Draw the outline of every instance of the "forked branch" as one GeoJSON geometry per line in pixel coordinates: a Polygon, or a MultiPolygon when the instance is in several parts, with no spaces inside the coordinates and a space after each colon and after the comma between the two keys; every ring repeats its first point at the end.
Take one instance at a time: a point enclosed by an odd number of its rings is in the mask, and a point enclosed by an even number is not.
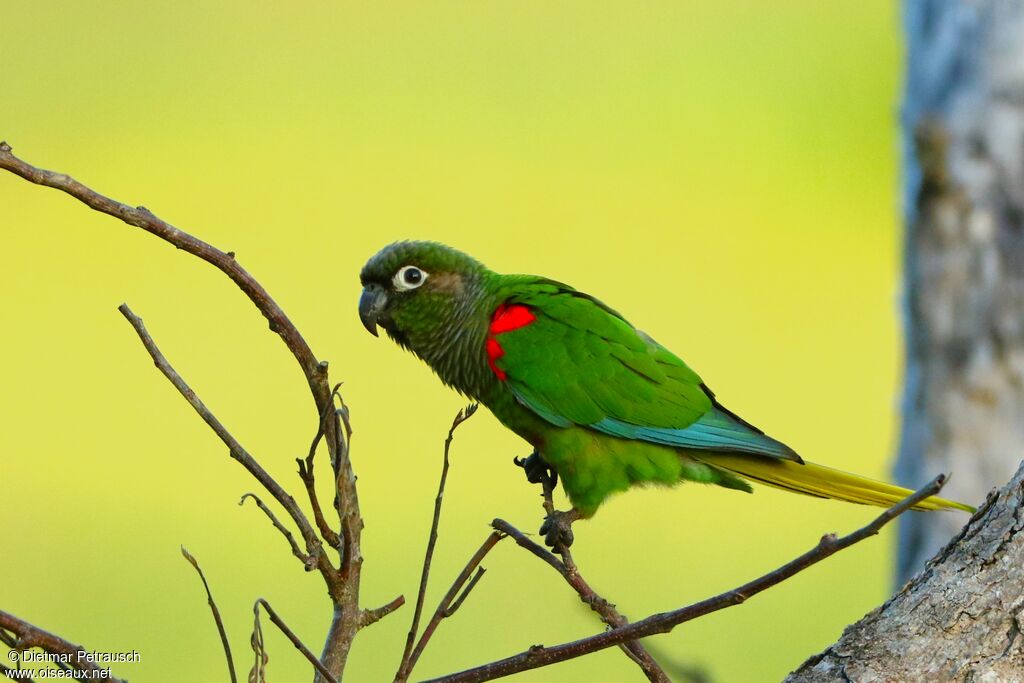
{"type": "Polygon", "coordinates": [[[259,597],[254,604],[254,611],[258,623],[259,608],[262,607],[271,620],[293,645],[312,665],[328,683],[338,683],[334,677],[309,649],[287,625],[265,599],[259,597]]]}
{"type": "MultiPolygon", "coordinates": [[[[599,615],[601,621],[611,628],[622,628],[629,623],[628,619],[617,610],[615,605],[597,593],[582,576],[568,547],[564,543],[556,542],[555,551],[561,558],[561,562],[553,554],[534,542],[502,520],[495,520],[492,527],[515,537],[517,544],[541,559],[554,568],[577,594],[582,602],[599,615]]],[[[632,640],[619,645],[623,652],[638,665],[648,680],[654,683],[671,683],[666,673],[654,658],[638,640],[632,640]]],[[[555,514],[553,495],[557,477],[542,468],[539,474],[545,513],[550,517],[555,514]]]]}
{"type": "MultiPolygon", "coordinates": [[[[407,681],[413,669],[441,622],[455,613],[486,572],[480,564],[498,542],[507,536],[512,536],[518,543],[558,571],[580,596],[581,600],[601,616],[602,621],[614,628],[626,625],[628,621],[615,608],[612,604],[597,594],[584,580],[566,548],[560,546],[561,559],[532,541],[521,532],[502,520],[495,520],[492,524],[494,531],[484,542],[456,578],[438,605],[422,633],[418,632],[436,541],[450,462],[449,453],[455,429],[476,411],[475,403],[461,411],[454,420],[444,444],[444,457],[428,542],[423,564],[417,602],[401,663],[395,677],[396,683],[407,681]]],[[[670,683],[666,674],[638,641],[621,644],[624,651],[641,669],[649,680],[659,683],[670,683]]],[[[554,509],[552,498],[554,478],[543,474],[540,479],[543,486],[545,510],[550,514],[554,509]]]]}
{"type": "MultiPolygon", "coordinates": [[[[422,568],[416,603],[400,664],[395,677],[396,683],[401,683],[409,678],[412,670],[441,619],[453,613],[457,607],[447,603],[443,600],[430,623],[417,643],[419,625],[425,601],[434,551],[436,546],[444,496],[450,464],[450,449],[456,429],[476,412],[479,404],[470,404],[460,411],[453,420],[444,443],[442,468],[434,504],[432,520],[422,568]]],[[[469,563],[463,574],[471,573],[483,558],[500,538],[489,538],[469,563]]],[[[457,578],[450,592],[457,592],[466,579],[461,584],[457,578]]],[[[477,577],[462,596],[463,600],[479,579],[477,577]]]]}
{"type": "MultiPolygon", "coordinates": [[[[319,361],[293,323],[262,286],[236,261],[234,252],[224,252],[154,216],[147,208],[128,206],[100,194],[68,176],[32,166],[13,155],[10,146],[0,142],[0,167],[36,184],[61,190],[92,208],[140,228],[217,267],[231,279],[255,305],[298,362],[316,404],[317,433],[305,459],[298,459],[299,472],[312,507],[312,523],[296,502],[225,428],[164,357],[139,318],[123,304],[119,310],[130,322],[158,368],[228,448],[232,458],[241,463],[285,511],[299,533],[301,546],[290,530],[259,498],[253,497],[307,569],[316,568],[324,578],[335,611],[322,656],[318,659],[290,630],[264,599],[255,602],[252,644],[255,658],[250,681],[264,681],[267,658],[258,614],[261,608],[317,670],[317,682],[334,683],[340,680],[355,633],[403,605],[402,596],[379,608],[361,610],[358,599],[362,560],[360,538],[363,525],[349,453],[351,430],[347,408],[329,384],[326,362],[319,361]],[[322,439],[327,444],[334,478],[334,508],[338,518],[338,531],[328,522],[317,497],[313,469],[316,450],[322,439]],[[338,550],[338,566],[333,565],[324,546],[338,550]]],[[[779,568],[740,587],[697,603],[631,623],[584,581],[567,548],[557,548],[559,558],[501,519],[493,522],[494,530],[449,588],[422,633],[418,633],[437,533],[448,466],[448,451],[455,428],[473,412],[468,408],[457,417],[445,443],[445,457],[412,625],[395,681],[404,682],[440,623],[456,611],[483,575],[482,560],[505,535],[555,569],[612,630],[550,648],[538,645],[509,658],[436,679],[433,683],[465,683],[490,680],[583,656],[615,645],[623,648],[652,682],[669,680],[639,642],[641,638],[668,631],[685,622],[740,603],[845,548],[877,533],[885,524],[943,487],[943,476],[879,515],[872,523],[844,537],[824,536],[814,548],[779,568]]],[[[82,648],[0,611],[0,640],[17,649],[38,647],[50,653],[77,654],[82,648]]],[[[185,553],[202,577],[234,680],[235,674],[222,622],[198,564],[185,553]]],[[[545,508],[552,514],[551,482],[545,483],[545,508]]],[[[97,670],[96,665],[86,661],[79,670],[97,670]]]]}
{"type": "MultiPolygon", "coordinates": [[[[299,529],[302,537],[305,541],[307,554],[312,558],[311,562],[320,570],[328,584],[329,589],[337,585],[336,570],[330,563],[312,526],[293,498],[266,471],[232,435],[202,401],[167,360],[150,335],[141,318],[134,314],[125,303],[118,309],[131,324],[157,367],[229,449],[230,456],[240,463],[273,497],[286,511],[299,529]]],[[[258,498],[257,503],[271,518],[275,525],[288,536],[288,532],[258,498]]],[[[298,552],[299,560],[305,560],[298,552]]]]}
{"type": "Polygon", "coordinates": [[[650,616],[642,620],[589,637],[551,647],[536,645],[514,656],[460,672],[432,679],[426,683],[478,683],[569,660],[630,641],[670,631],[680,624],[741,603],[753,596],[788,579],[807,568],[842,550],[878,533],[882,527],[924,499],[937,494],[945,483],[946,477],[940,474],[927,485],[886,510],[869,524],[843,537],[830,534],[823,536],[815,547],[773,571],[732,590],[679,609],[650,616]]]}
{"type": "MultiPolygon", "coordinates": [[[[335,506],[339,521],[339,531],[334,531],[324,518],[313,491],[312,452],[300,472],[313,506],[316,528],[310,523],[292,497],[279,486],[212,414],[163,358],[137,316],[123,306],[121,311],[132,324],[160,369],[229,448],[230,454],[246,468],[287,512],[298,529],[305,545],[305,555],[324,577],[333,605],[334,616],[326,641],[321,661],[335,679],[340,678],[352,641],[359,629],[401,605],[401,599],[396,599],[383,608],[367,611],[361,609],[358,602],[362,557],[360,546],[362,522],[348,449],[351,433],[345,408],[336,409],[328,378],[327,363],[318,360],[296,327],[261,284],[238,263],[233,252],[220,250],[164,221],[143,206],[130,206],[107,197],[66,175],[33,166],[15,156],[7,143],[0,141],[0,167],[33,183],[65,192],[91,208],[138,227],[215,266],[235,283],[268,321],[270,327],[282,340],[298,363],[313,397],[318,416],[318,434],[322,434],[330,453],[335,485],[335,506]],[[322,542],[339,549],[340,565],[334,568],[323,551],[322,542]]],[[[275,523],[279,530],[286,531],[283,524],[275,523]]]]}

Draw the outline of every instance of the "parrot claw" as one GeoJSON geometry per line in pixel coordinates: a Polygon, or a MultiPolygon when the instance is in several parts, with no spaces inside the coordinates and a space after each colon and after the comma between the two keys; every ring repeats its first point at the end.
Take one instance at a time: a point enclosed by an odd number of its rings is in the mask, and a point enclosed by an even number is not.
{"type": "MultiPolygon", "coordinates": [[[[559,511],[552,511],[545,519],[539,532],[544,537],[546,545],[556,549],[560,548],[565,549],[572,545],[574,536],[570,526],[581,516],[575,509],[567,512],[559,511]]],[[[525,458],[513,458],[514,463],[523,469],[529,482],[543,485],[545,496],[550,504],[551,494],[558,482],[557,471],[541,458],[536,449],[532,454],[525,458]]]]}
{"type": "Polygon", "coordinates": [[[569,511],[555,511],[547,516],[539,531],[544,537],[546,546],[556,549],[560,546],[567,548],[571,546],[574,540],[574,536],[571,527],[572,523],[581,518],[576,510],[569,511]]]}
{"type": "Polygon", "coordinates": [[[528,482],[536,484],[549,484],[552,489],[557,483],[557,472],[542,460],[538,452],[535,449],[532,454],[525,458],[513,458],[514,464],[524,469],[528,482]]]}

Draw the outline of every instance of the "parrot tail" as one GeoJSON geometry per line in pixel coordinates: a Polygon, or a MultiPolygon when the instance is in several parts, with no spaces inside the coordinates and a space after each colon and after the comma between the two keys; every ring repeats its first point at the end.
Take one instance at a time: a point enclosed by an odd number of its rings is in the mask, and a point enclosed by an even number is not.
{"type": "MultiPolygon", "coordinates": [[[[745,479],[789,491],[822,498],[828,498],[889,508],[914,492],[907,489],[810,462],[800,463],[787,460],[741,454],[688,451],[688,455],[709,465],[737,475],[745,479]]],[[[976,509],[971,506],[932,495],[916,505],[912,509],[925,510],[956,509],[974,513],[976,509]]]]}

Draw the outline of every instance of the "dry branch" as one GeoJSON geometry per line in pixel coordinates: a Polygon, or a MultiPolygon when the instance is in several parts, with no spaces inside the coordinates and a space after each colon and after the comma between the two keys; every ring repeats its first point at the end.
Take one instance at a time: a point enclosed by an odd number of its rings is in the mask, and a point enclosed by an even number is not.
{"type": "MultiPolygon", "coordinates": [[[[317,682],[339,682],[356,632],[402,606],[402,596],[372,611],[359,608],[358,599],[362,558],[360,547],[362,522],[349,454],[352,433],[347,409],[327,380],[327,363],[318,361],[297,329],[260,284],[238,264],[232,252],[223,252],[163,221],[143,207],[132,207],[105,197],[65,175],[33,167],[13,155],[7,143],[0,143],[0,166],[34,183],[63,191],[96,210],[143,229],[216,266],[232,280],[258,308],[298,362],[317,406],[317,432],[305,460],[298,459],[299,472],[313,511],[313,524],[296,502],[231,435],[165,359],[138,316],[123,305],[119,309],[134,328],[156,365],[230,450],[230,455],[250,472],[289,515],[305,545],[305,553],[286,526],[254,495],[256,502],[289,543],[293,553],[309,568],[316,568],[324,578],[335,612],[321,658],[317,659],[262,599],[255,602],[252,643],[255,659],[250,681],[264,681],[267,658],[259,616],[260,607],[318,671],[317,682]],[[317,499],[313,466],[319,441],[326,440],[334,476],[334,505],[340,530],[332,530],[317,499]],[[333,566],[323,545],[338,549],[339,565],[333,566]]],[[[453,615],[482,576],[481,561],[505,535],[555,569],[612,630],[555,647],[535,646],[513,657],[432,680],[444,683],[485,681],[575,658],[614,646],[623,647],[652,681],[668,681],[663,671],[640,644],[641,638],[671,631],[676,625],[740,603],[843,549],[877,533],[880,528],[919,501],[940,491],[945,479],[941,477],[883,513],[870,524],[842,538],[827,534],[813,549],[776,570],[731,591],[674,611],[657,614],[631,624],[585,582],[566,547],[556,547],[561,560],[500,519],[493,522],[495,529],[457,577],[416,641],[437,533],[448,466],[448,451],[455,427],[473,411],[467,409],[456,420],[445,444],[445,458],[413,622],[396,680],[405,681],[442,619],[453,615]]],[[[0,637],[17,648],[40,647],[49,652],[79,652],[81,648],[0,611],[0,637]]],[[[230,652],[219,616],[199,566],[193,562],[202,579],[230,662],[230,652]]],[[[1019,641],[1020,623],[1013,620],[1007,651],[1019,641]]],[[[554,511],[551,495],[552,481],[545,482],[545,507],[549,514],[554,511]]],[[[986,529],[979,521],[975,533],[982,536],[986,529]]],[[[1016,531],[1020,531],[1020,520],[1015,511],[1016,531]]]]}
{"type": "Polygon", "coordinates": [[[736,605],[842,550],[878,533],[881,528],[917,503],[940,492],[946,478],[940,475],[926,486],[885,511],[869,524],[841,538],[831,534],[822,537],[814,548],[775,570],[735,589],[679,609],[650,616],[640,621],[583,639],[550,647],[536,645],[517,655],[457,673],[432,679],[427,683],[476,683],[495,679],[579,657],[633,640],[670,631],[680,624],[728,607],[736,605]]]}
{"type": "MultiPolygon", "coordinates": [[[[323,538],[333,548],[340,550],[341,546],[341,539],[326,521],[315,489],[315,471],[314,462],[318,446],[322,439],[327,428],[328,421],[337,418],[333,399],[336,395],[340,399],[339,390],[341,386],[339,382],[331,391],[332,400],[321,412],[318,428],[305,459],[296,458],[299,475],[303,482],[314,514],[314,519],[323,538]]],[[[332,462],[332,467],[336,467],[336,462],[332,462]]]]}
{"type": "MultiPolygon", "coordinates": [[[[373,622],[390,611],[382,607],[367,613],[358,606],[362,560],[360,541],[363,524],[360,514],[354,476],[349,457],[350,428],[346,409],[335,410],[326,361],[319,361],[295,326],[265,289],[237,261],[233,252],[224,252],[160,219],[143,206],[133,207],[102,195],[67,175],[35,167],[16,157],[7,143],[0,141],[0,167],[33,183],[65,192],[91,208],[138,227],[215,266],[230,278],[266,318],[270,327],[282,340],[298,363],[313,397],[317,412],[319,429],[327,443],[334,472],[335,506],[339,520],[340,532],[331,531],[310,492],[317,527],[328,544],[339,548],[340,564],[336,570],[323,552],[321,540],[295,502],[236,441],[166,363],[160,368],[227,445],[233,457],[244,465],[288,512],[305,542],[307,552],[324,578],[333,604],[333,616],[321,660],[334,679],[340,679],[354,638],[360,628],[373,622]]],[[[124,307],[123,312],[146,344],[148,336],[140,320],[124,307]]],[[[149,338],[147,348],[160,367],[155,345],[149,338]]],[[[312,460],[310,456],[308,473],[300,472],[304,482],[312,480],[312,460]]],[[[389,604],[392,610],[402,603],[397,600],[389,604]]]]}
{"type": "Polygon", "coordinates": [[[845,630],[841,638],[823,652],[810,658],[785,680],[789,683],[842,683],[846,681],[917,681],[1008,682],[1024,680],[1024,541],[1024,463],[1011,481],[989,498],[964,529],[891,599],[845,630]]]}
{"type": "Polygon", "coordinates": [[[259,497],[252,493],[245,493],[239,501],[239,506],[244,505],[246,499],[252,498],[258,507],[266,515],[276,529],[284,536],[290,547],[292,554],[302,562],[308,572],[316,568],[316,557],[304,554],[299,547],[293,535],[279,520],[274,514],[259,497]]]}
{"type": "MultiPolygon", "coordinates": [[[[560,544],[557,549],[562,559],[530,540],[521,532],[502,520],[496,520],[491,524],[495,530],[484,542],[456,578],[438,605],[418,641],[416,639],[436,543],[446,483],[450,465],[450,448],[456,428],[476,412],[477,404],[472,404],[458,413],[451,426],[444,444],[442,469],[434,505],[432,522],[423,564],[417,601],[401,662],[395,677],[395,683],[404,683],[410,676],[413,668],[443,619],[450,617],[458,610],[486,571],[480,564],[493,547],[505,536],[512,536],[518,543],[558,571],[578,594],[581,600],[595,611],[608,626],[615,628],[625,626],[628,622],[611,603],[597,594],[582,577],[567,548],[560,544]]],[[[628,642],[619,646],[641,669],[649,680],[659,683],[670,683],[669,677],[639,642],[628,642]]],[[[555,477],[544,472],[535,480],[542,484],[544,507],[549,516],[554,512],[553,495],[555,477]]]]}
{"type": "Polygon", "coordinates": [[[337,683],[333,676],[309,649],[285,623],[277,614],[265,599],[259,597],[254,605],[254,610],[257,615],[257,621],[259,608],[262,606],[271,620],[278,628],[303,655],[324,678],[330,683],[337,683]]]}
{"type": "Polygon", "coordinates": [[[208,599],[208,604],[211,609],[212,613],[224,651],[229,671],[230,678],[232,683],[237,683],[237,678],[233,659],[228,638],[226,632],[220,612],[214,600],[206,578],[197,560],[188,551],[183,545],[181,551],[183,556],[193,567],[199,575],[208,599]]]}
{"type": "MultiPolygon", "coordinates": [[[[538,551],[550,553],[518,532],[517,544],[543,559],[560,573],[565,580],[577,593],[581,601],[598,614],[604,624],[612,628],[622,628],[630,622],[618,611],[612,603],[598,594],[583,578],[568,547],[561,543],[556,544],[555,550],[561,557],[561,562],[552,562],[542,556],[538,551]]],[[[655,659],[637,639],[619,644],[623,652],[640,667],[647,679],[653,683],[670,683],[670,679],[655,659]]],[[[544,509],[548,516],[555,514],[553,495],[556,478],[546,471],[540,474],[544,509]]]]}
{"type": "Polygon", "coordinates": [[[395,680],[399,682],[407,680],[416,661],[430,635],[425,633],[425,639],[417,646],[416,639],[425,599],[434,552],[436,545],[446,483],[450,465],[450,449],[456,429],[476,412],[479,404],[471,404],[458,412],[450,427],[443,448],[443,463],[434,505],[432,520],[422,568],[416,603],[405,646],[395,680]]]}
{"type": "Polygon", "coordinates": [[[405,604],[405,600],[404,595],[400,595],[388,603],[380,607],[371,609],[366,609],[362,611],[361,628],[368,626],[376,622],[390,614],[405,604]]]}
{"type": "Polygon", "coordinates": [[[0,168],[7,170],[35,184],[50,187],[66,193],[95,210],[112,216],[126,223],[140,228],[201,259],[210,263],[226,274],[250,299],[267,319],[271,330],[280,336],[300,365],[320,409],[329,402],[330,391],[326,379],[326,365],[319,362],[298,330],[266,290],[236,261],[234,252],[224,252],[160,219],[143,206],[133,207],[102,195],[65,174],[34,167],[13,155],[11,147],[5,142],[0,142],[0,168]]]}
{"type": "Polygon", "coordinates": [[[504,538],[503,534],[496,531],[489,535],[463,568],[441,600],[406,662],[395,678],[396,683],[406,681],[425,648],[443,619],[452,616],[479,580],[484,570],[479,565],[498,542],[504,538]]]}
{"type": "MultiPolygon", "coordinates": [[[[69,656],[69,667],[78,671],[91,672],[95,675],[105,669],[86,659],[79,660],[79,656],[89,652],[81,646],[74,644],[52,633],[38,627],[7,612],[0,610],[0,634],[11,633],[14,638],[4,637],[3,641],[14,650],[22,651],[34,648],[38,648],[49,654],[69,656]]],[[[121,679],[105,675],[101,677],[90,679],[112,683],[124,683],[121,679]]]]}
{"type": "MultiPolygon", "coordinates": [[[[131,324],[157,367],[215,433],[228,447],[230,455],[251,473],[287,512],[298,527],[305,542],[308,555],[327,581],[329,589],[338,590],[337,572],[330,563],[312,526],[293,498],[285,491],[229,432],[170,364],[148,332],[141,318],[135,314],[123,303],[118,309],[131,324]]],[[[258,505],[270,516],[276,527],[284,531],[286,537],[290,535],[281,524],[257,498],[258,505]]],[[[299,551],[298,558],[305,561],[305,557],[299,551]]],[[[289,540],[294,547],[294,539],[289,540]]]]}

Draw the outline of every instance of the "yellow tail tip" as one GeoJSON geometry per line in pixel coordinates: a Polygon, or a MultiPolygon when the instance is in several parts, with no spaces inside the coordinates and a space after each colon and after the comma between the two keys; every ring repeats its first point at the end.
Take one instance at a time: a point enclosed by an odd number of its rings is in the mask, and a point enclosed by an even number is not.
{"type": "MultiPolygon", "coordinates": [[[[699,459],[709,464],[726,470],[751,481],[802,494],[882,507],[891,507],[912,494],[912,490],[810,462],[802,463],[741,454],[713,453],[701,453],[699,459]]],[[[976,507],[937,496],[930,496],[911,508],[924,511],[952,509],[975,513],[976,507]]]]}

